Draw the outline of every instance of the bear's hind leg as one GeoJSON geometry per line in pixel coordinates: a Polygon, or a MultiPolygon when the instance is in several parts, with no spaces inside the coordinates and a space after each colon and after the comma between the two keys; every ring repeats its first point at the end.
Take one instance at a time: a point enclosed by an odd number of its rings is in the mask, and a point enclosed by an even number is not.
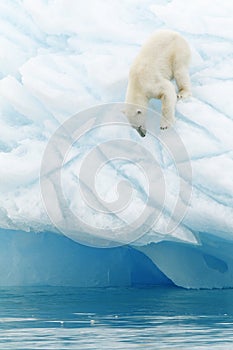
{"type": "Polygon", "coordinates": [[[178,89],[179,90],[177,96],[178,99],[185,98],[187,98],[191,96],[191,88],[190,79],[189,75],[188,68],[184,67],[177,69],[174,72],[174,78],[175,78],[178,89]]]}
{"type": "Polygon", "coordinates": [[[163,82],[162,87],[161,97],[162,105],[162,115],[160,128],[162,129],[166,129],[172,125],[175,121],[175,106],[177,99],[177,98],[174,86],[169,80],[163,82]]]}

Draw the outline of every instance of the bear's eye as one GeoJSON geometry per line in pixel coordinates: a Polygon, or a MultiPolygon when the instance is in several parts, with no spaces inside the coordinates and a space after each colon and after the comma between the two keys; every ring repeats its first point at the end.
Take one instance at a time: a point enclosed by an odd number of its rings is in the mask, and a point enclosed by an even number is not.
{"type": "Polygon", "coordinates": [[[141,114],[143,112],[141,110],[137,110],[137,114],[141,114]]]}

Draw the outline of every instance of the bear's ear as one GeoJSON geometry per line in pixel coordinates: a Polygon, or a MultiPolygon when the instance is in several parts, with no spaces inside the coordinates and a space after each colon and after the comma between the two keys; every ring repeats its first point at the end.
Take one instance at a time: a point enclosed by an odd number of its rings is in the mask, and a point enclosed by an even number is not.
{"type": "Polygon", "coordinates": [[[142,112],[139,108],[137,111],[137,114],[141,114],[142,112]]]}

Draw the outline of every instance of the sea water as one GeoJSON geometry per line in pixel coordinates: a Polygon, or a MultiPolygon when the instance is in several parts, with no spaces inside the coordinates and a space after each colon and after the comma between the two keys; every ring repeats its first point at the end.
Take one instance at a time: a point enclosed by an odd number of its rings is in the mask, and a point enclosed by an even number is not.
{"type": "Polygon", "coordinates": [[[91,289],[63,287],[0,288],[0,348],[5,350],[10,349],[109,349],[202,349],[233,349],[233,290],[187,290],[169,286],[168,287],[138,288],[123,288],[91,289]]]}

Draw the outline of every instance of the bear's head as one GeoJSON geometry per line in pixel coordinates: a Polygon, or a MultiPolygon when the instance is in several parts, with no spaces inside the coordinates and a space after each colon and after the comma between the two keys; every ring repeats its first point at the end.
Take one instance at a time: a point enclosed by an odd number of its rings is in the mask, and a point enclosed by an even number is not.
{"type": "Polygon", "coordinates": [[[127,117],[129,122],[133,128],[137,130],[137,131],[141,137],[145,137],[146,135],[146,129],[145,125],[146,115],[146,110],[142,107],[141,109],[140,106],[130,104],[126,104],[126,106],[123,112],[126,116],[127,117]]]}

